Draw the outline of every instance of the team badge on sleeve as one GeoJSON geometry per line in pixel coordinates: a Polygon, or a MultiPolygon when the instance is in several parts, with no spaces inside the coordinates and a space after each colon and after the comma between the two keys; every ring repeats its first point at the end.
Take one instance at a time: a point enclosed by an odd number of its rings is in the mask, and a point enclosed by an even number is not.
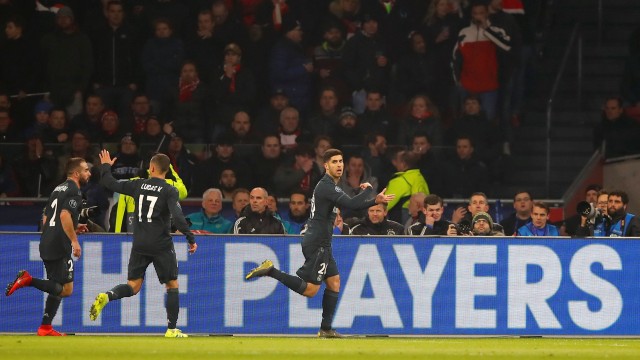
{"type": "Polygon", "coordinates": [[[75,209],[78,205],[76,200],[75,199],[71,199],[69,202],[69,205],[70,207],[75,209]]]}

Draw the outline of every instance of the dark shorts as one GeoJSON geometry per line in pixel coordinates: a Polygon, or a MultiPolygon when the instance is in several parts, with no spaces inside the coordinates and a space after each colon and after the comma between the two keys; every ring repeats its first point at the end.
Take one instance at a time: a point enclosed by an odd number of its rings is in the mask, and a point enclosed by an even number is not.
{"type": "Polygon", "coordinates": [[[177,280],[178,274],[178,266],[175,251],[173,248],[153,256],[140,254],[134,251],[131,252],[128,267],[128,280],[144,279],[146,270],[149,264],[153,263],[155,269],[159,280],[162,285],[172,280],[177,280]]]}
{"type": "Polygon", "coordinates": [[[47,275],[47,279],[52,280],[60,284],[64,284],[73,282],[74,276],[74,263],[72,259],[68,257],[65,257],[60,259],[54,260],[43,260],[45,266],[47,275]]]}
{"type": "Polygon", "coordinates": [[[296,273],[299,277],[307,282],[317,285],[320,285],[324,279],[334,276],[339,275],[337,264],[332,254],[332,247],[303,246],[302,250],[305,257],[305,262],[302,267],[299,268],[296,273]]]}

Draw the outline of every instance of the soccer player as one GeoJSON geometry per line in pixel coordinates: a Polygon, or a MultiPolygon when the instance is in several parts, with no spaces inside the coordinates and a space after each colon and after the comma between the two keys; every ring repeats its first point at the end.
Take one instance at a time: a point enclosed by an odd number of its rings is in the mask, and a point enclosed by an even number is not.
{"type": "Polygon", "coordinates": [[[71,254],[77,258],[81,257],[81,248],[76,234],[88,231],[87,225],[78,223],[80,209],[82,202],[81,186],[87,183],[91,175],[87,162],[82,158],[72,158],[67,161],[65,169],[67,180],[56,187],[50,196],[42,220],[42,234],[40,240],[39,250],[46,269],[47,279],[34,278],[25,270],[19,271],[15,280],[7,286],[6,296],[12,295],[17,289],[30,286],[49,294],[46,301],[42,323],[37,332],[37,336],[62,336],[67,335],[53,329],[51,325],[63,298],[71,295],[73,291],[74,263],[71,254]]]}
{"type": "Polygon", "coordinates": [[[170,222],[172,217],[178,230],[186,236],[189,246],[189,253],[193,254],[198,249],[193,234],[190,230],[178,202],[178,192],[176,188],[167,184],[165,177],[170,168],[170,159],[165,154],[157,154],[152,157],[149,166],[149,178],[117,182],[111,174],[111,167],[117,158],[112,159],[107,150],[102,150],[99,155],[101,163],[101,183],[110,190],[133,197],[137,201],[133,235],[133,244],[128,266],[128,282],[116,286],[108,292],[98,294],[90,310],[90,319],[95,321],[105,306],[111,301],[136,295],[141,289],[147,267],[153,262],[160,283],[165,284],[167,291],[166,307],[168,326],[165,337],[178,338],[189,337],[176,328],[179,310],[178,264],[170,231],[170,222]]]}
{"type": "Polygon", "coordinates": [[[396,196],[392,194],[385,195],[386,188],[376,196],[370,183],[364,183],[359,186],[364,190],[351,199],[337,184],[343,173],[344,167],[342,151],[335,149],[327,149],[323,155],[323,160],[326,173],[315,187],[311,201],[311,210],[306,230],[302,242],[302,249],[305,259],[303,266],[295,273],[299,276],[293,276],[276,269],[271,260],[266,260],[247,274],[245,279],[250,279],[255,277],[268,276],[278,280],[290,289],[306,297],[314,297],[320,288],[322,281],[326,281],[326,288],[324,292],[322,304],[323,309],[321,326],[318,333],[318,337],[329,338],[343,337],[331,327],[333,318],[338,300],[340,281],[337,265],[332,253],[332,239],[334,220],[338,211],[336,206],[355,210],[366,209],[374,204],[387,203],[396,196]]]}

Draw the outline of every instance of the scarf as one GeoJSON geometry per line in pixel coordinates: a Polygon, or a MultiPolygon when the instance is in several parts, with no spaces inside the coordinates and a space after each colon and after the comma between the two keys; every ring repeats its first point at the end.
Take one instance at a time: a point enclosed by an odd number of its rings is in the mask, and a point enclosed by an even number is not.
{"type": "Polygon", "coordinates": [[[199,78],[194,79],[196,80],[190,82],[186,82],[181,79],[179,83],[179,101],[182,103],[187,102],[192,100],[193,92],[195,91],[199,84],[199,78]]]}
{"type": "Polygon", "coordinates": [[[235,93],[236,89],[236,78],[237,74],[241,69],[241,64],[236,64],[238,65],[234,65],[234,72],[230,78],[231,78],[231,81],[229,87],[229,92],[234,93],[235,93]]]}
{"type": "Polygon", "coordinates": [[[286,2],[282,1],[278,1],[278,2],[274,4],[274,9],[272,13],[272,19],[274,26],[275,31],[280,31],[280,30],[282,26],[282,19],[284,15],[288,12],[288,6],[286,2]]]}

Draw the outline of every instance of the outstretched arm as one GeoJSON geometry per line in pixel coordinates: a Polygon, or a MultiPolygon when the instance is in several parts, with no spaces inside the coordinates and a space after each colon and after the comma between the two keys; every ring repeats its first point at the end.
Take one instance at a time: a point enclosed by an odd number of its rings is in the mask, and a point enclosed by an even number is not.
{"type": "Polygon", "coordinates": [[[111,174],[111,167],[117,159],[116,157],[112,159],[108,150],[104,149],[100,151],[99,157],[101,162],[101,166],[100,170],[101,174],[101,184],[110,190],[116,192],[131,196],[134,196],[135,185],[133,181],[118,182],[111,174]]]}

